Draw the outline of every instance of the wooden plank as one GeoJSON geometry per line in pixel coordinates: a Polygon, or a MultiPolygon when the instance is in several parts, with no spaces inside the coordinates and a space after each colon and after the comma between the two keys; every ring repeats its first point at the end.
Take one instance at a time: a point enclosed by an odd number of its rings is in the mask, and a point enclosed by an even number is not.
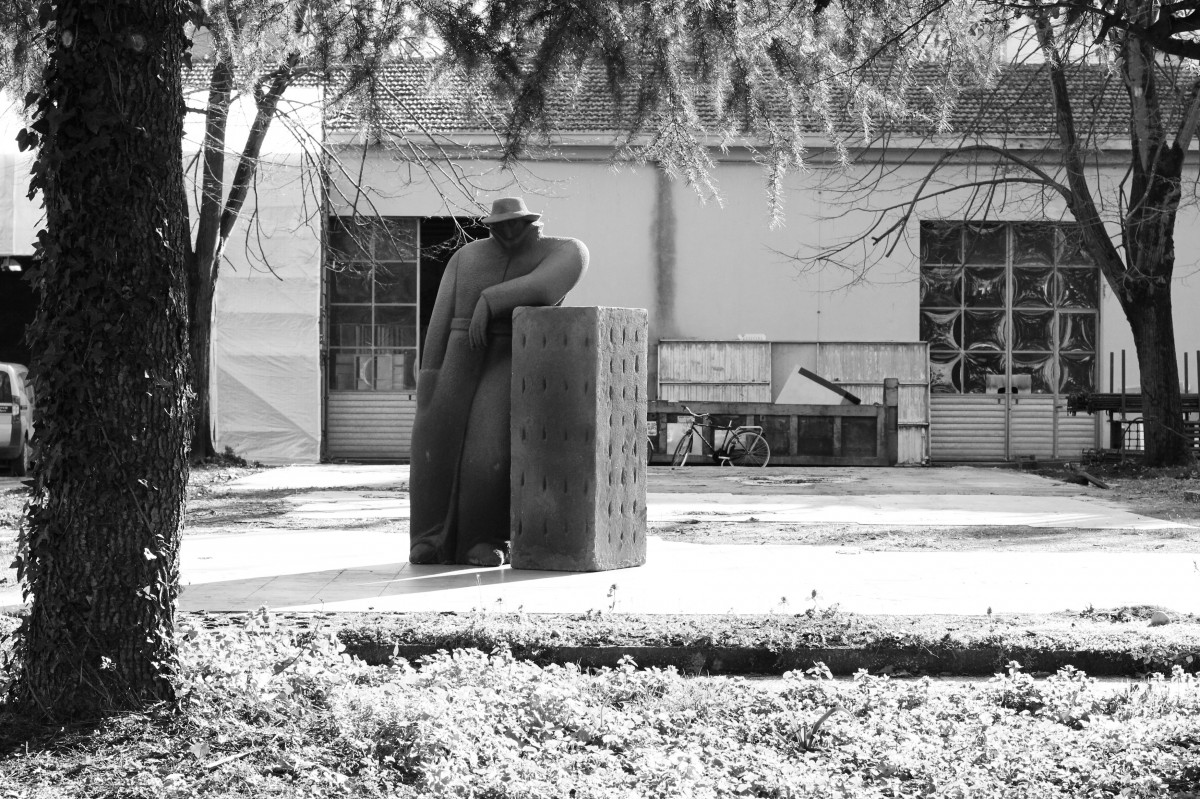
{"type": "Polygon", "coordinates": [[[658,342],[659,380],[664,383],[771,383],[770,343],[764,342],[705,341],[666,341],[658,342]]]}
{"type": "Polygon", "coordinates": [[[725,414],[730,413],[780,416],[785,415],[824,416],[875,416],[882,406],[868,405],[805,405],[757,403],[674,402],[663,400],[657,400],[649,403],[650,412],[686,416],[687,412],[682,408],[685,404],[697,413],[725,414]],[[736,407],[736,411],[729,410],[736,407]]]}

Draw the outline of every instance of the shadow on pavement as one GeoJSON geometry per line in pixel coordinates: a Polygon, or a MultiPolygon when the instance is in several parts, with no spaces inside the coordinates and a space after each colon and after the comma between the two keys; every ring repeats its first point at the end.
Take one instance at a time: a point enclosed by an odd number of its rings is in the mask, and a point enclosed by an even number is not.
{"type": "Polygon", "coordinates": [[[527,570],[514,570],[509,567],[491,568],[454,565],[413,565],[405,562],[279,575],[270,575],[188,585],[183,587],[177,609],[184,611],[250,610],[264,605],[270,608],[325,603],[519,583],[550,578],[572,576],[573,572],[527,570]]]}

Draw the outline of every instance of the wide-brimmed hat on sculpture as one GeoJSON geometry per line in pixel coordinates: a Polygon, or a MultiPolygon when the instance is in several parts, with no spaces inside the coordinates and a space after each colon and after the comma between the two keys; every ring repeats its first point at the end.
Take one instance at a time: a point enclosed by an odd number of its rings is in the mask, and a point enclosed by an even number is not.
{"type": "Polygon", "coordinates": [[[517,197],[498,198],[493,202],[491,215],[482,219],[482,224],[490,225],[517,219],[526,219],[534,222],[542,217],[540,213],[531,212],[526,206],[523,198],[517,197]]]}

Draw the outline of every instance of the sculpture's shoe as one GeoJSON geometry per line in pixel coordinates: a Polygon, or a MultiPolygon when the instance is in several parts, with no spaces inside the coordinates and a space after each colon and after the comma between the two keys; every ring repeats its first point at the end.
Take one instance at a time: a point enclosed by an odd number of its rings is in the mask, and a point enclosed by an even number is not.
{"type": "Polygon", "coordinates": [[[424,542],[417,542],[410,548],[409,561],[412,564],[434,564],[440,562],[436,548],[432,545],[424,542]]]}
{"type": "Polygon", "coordinates": [[[506,559],[504,552],[500,549],[496,548],[484,543],[473,546],[467,553],[466,558],[466,562],[471,565],[482,566],[498,566],[503,565],[506,559]]]}

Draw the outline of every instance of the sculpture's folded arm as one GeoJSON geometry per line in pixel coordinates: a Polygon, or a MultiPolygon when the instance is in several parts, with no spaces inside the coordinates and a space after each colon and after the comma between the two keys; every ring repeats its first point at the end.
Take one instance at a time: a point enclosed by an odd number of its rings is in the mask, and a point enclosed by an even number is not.
{"type": "Polygon", "coordinates": [[[559,240],[554,248],[529,274],[494,285],[484,290],[481,295],[486,299],[492,318],[510,315],[514,308],[521,306],[548,306],[558,304],[578,282],[588,267],[589,254],[585,245],[580,241],[568,238],[559,240]]]}

